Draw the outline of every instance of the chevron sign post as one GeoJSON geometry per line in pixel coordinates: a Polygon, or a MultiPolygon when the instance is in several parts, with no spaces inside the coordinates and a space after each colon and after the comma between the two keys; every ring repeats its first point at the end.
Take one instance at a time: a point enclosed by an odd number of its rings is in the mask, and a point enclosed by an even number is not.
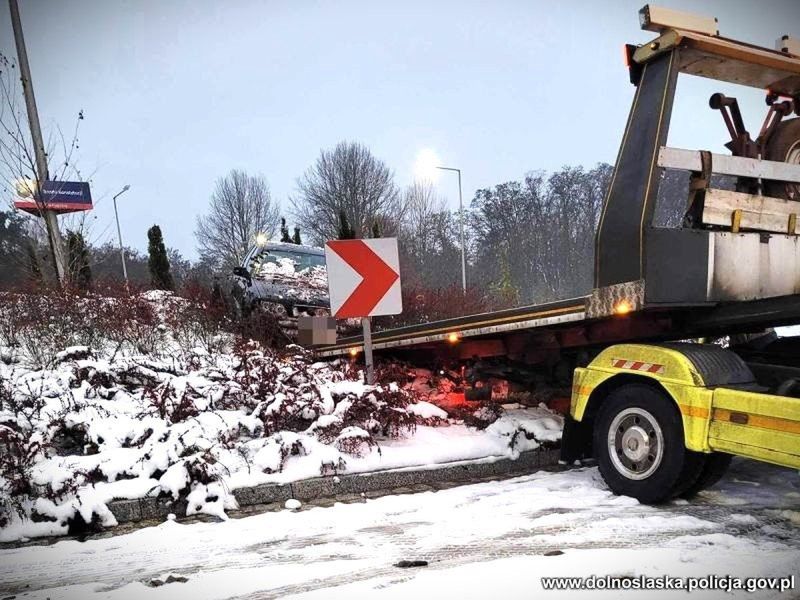
{"type": "Polygon", "coordinates": [[[397,238],[378,238],[374,239],[339,240],[326,242],[325,249],[331,314],[337,319],[362,318],[367,383],[373,384],[373,367],[370,316],[398,314],[402,312],[402,303],[397,238]]]}

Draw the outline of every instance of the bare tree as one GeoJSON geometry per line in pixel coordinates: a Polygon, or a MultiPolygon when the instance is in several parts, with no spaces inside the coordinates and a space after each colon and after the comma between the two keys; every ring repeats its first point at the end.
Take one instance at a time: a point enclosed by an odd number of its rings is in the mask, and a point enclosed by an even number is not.
{"type": "MultiPolygon", "coordinates": [[[[100,244],[90,246],[90,264],[94,279],[100,281],[122,283],[123,279],[120,262],[120,251],[116,241],[108,240],[100,244]]],[[[125,245],[125,251],[128,281],[135,286],[145,286],[151,281],[148,267],[148,257],[135,248],[125,245]]]]}
{"type": "MultiPolygon", "coordinates": [[[[84,181],[76,165],[76,155],[79,148],[78,138],[79,126],[84,117],[83,111],[79,111],[71,136],[67,137],[59,126],[55,133],[51,131],[46,144],[47,167],[42,173],[36,161],[27,113],[22,106],[23,93],[19,70],[15,61],[0,53],[0,182],[4,196],[11,198],[19,194],[30,196],[36,203],[39,213],[43,214],[45,206],[38,191],[45,180],[60,181],[67,179],[84,181]]],[[[57,224],[55,230],[50,231],[50,224],[44,219],[28,219],[29,227],[34,238],[43,238],[51,247],[51,261],[55,255],[54,244],[63,243],[57,224]]],[[[81,232],[85,236],[87,232],[85,213],[77,217],[68,218],[68,228],[81,232]]],[[[63,247],[60,256],[66,260],[67,254],[63,247]]],[[[73,265],[66,264],[64,272],[69,272],[73,265]]]]}
{"type": "Polygon", "coordinates": [[[407,244],[414,246],[413,250],[423,256],[432,250],[435,243],[434,238],[435,231],[432,231],[432,221],[435,215],[446,210],[444,198],[438,195],[434,186],[430,181],[416,182],[406,188],[404,202],[406,210],[402,228],[402,236],[407,244]]]}
{"type": "Polygon", "coordinates": [[[401,257],[401,265],[405,279],[428,289],[442,288],[457,284],[460,280],[460,252],[458,244],[457,224],[453,214],[446,209],[445,202],[430,182],[417,182],[405,189],[404,199],[405,213],[398,237],[401,257]]]}
{"type": "Polygon", "coordinates": [[[471,204],[471,221],[475,244],[475,263],[478,279],[486,286],[500,289],[514,287],[520,296],[525,299],[537,297],[538,288],[541,284],[536,271],[537,265],[543,253],[542,246],[547,244],[548,231],[543,221],[546,205],[543,173],[529,173],[522,182],[514,181],[500,184],[491,189],[477,190],[471,204]]]}
{"type": "Polygon", "coordinates": [[[219,269],[229,269],[241,263],[250,247],[255,243],[257,235],[263,234],[269,239],[276,233],[279,220],[279,206],[273,202],[266,179],[260,175],[250,176],[246,172],[233,169],[224,177],[217,180],[215,190],[211,198],[209,213],[197,219],[195,234],[197,239],[199,252],[203,261],[214,265],[219,269]]]}
{"type": "Polygon", "coordinates": [[[580,167],[564,167],[550,176],[548,180],[548,212],[546,216],[548,225],[548,245],[544,250],[543,259],[539,267],[540,278],[550,286],[546,293],[548,298],[570,297],[585,294],[591,289],[593,281],[594,249],[594,235],[601,211],[604,197],[611,176],[611,167],[606,164],[599,164],[589,172],[580,167]]]}
{"type": "Polygon", "coordinates": [[[320,245],[328,240],[336,238],[340,223],[340,213],[344,213],[357,238],[369,237],[376,224],[382,235],[392,235],[396,233],[404,211],[403,199],[393,180],[393,172],[381,161],[373,156],[369,149],[360,143],[341,142],[332,150],[322,150],[316,162],[297,182],[298,195],[291,200],[297,221],[308,231],[312,242],[320,245]]]}
{"type": "Polygon", "coordinates": [[[611,171],[610,165],[600,164],[588,172],[581,167],[566,167],[546,178],[542,172],[530,172],[522,182],[507,182],[490,189],[478,190],[472,202],[471,217],[476,253],[476,269],[480,279],[507,296],[509,292],[523,302],[539,302],[585,294],[592,286],[594,234],[611,171]]]}

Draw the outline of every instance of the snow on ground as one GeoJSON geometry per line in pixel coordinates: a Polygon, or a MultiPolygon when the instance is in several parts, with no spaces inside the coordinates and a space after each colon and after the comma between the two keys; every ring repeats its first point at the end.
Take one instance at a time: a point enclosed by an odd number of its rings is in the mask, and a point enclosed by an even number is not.
{"type": "MultiPolygon", "coordinates": [[[[16,595],[17,599],[125,599],[300,598],[317,599],[400,598],[575,597],[575,593],[542,590],[540,577],[606,575],[622,578],[667,575],[674,577],[735,576],[797,576],[800,563],[800,526],[789,517],[800,504],[800,479],[797,472],[738,459],[722,485],[701,494],[696,500],[652,508],[610,493],[593,467],[557,473],[541,472],[523,477],[416,494],[389,496],[326,508],[309,506],[216,523],[182,524],[168,520],[159,526],[115,537],[0,550],[0,595],[16,595]],[[403,570],[393,566],[401,560],[426,560],[430,566],[403,570]]],[[[793,593],[762,592],[752,593],[696,592],[697,598],[791,598],[793,593]]],[[[592,592],[592,597],[678,597],[674,591],[651,593],[592,592]]]]}

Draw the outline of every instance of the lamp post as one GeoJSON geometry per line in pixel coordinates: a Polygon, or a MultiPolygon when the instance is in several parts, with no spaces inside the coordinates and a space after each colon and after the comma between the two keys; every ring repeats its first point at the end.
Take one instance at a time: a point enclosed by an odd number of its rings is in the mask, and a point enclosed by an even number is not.
{"type": "Polygon", "coordinates": [[[130,186],[126,184],[119,193],[113,196],[113,201],[118,235],[124,280],[126,287],[129,285],[124,252],[123,241],[122,239],[116,201],[117,197],[121,195],[125,192],[130,189],[130,186]]]}
{"type": "Polygon", "coordinates": [[[459,204],[459,216],[461,255],[462,287],[463,294],[466,294],[466,270],[465,249],[464,226],[464,219],[462,193],[461,174],[461,170],[456,168],[441,166],[434,166],[437,169],[456,172],[458,176],[459,204]]]}

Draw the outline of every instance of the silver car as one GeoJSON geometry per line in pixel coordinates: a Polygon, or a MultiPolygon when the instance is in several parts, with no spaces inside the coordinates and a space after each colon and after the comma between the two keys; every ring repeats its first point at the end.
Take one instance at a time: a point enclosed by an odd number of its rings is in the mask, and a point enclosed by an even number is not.
{"type": "Polygon", "coordinates": [[[232,294],[244,315],[255,309],[265,309],[273,313],[280,319],[295,319],[300,316],[327,315],[330,308],[324,250],[320,248],[279,242],[267,242],[254,246],[247,254],[241,266],[235,267],[232,294]]]}

